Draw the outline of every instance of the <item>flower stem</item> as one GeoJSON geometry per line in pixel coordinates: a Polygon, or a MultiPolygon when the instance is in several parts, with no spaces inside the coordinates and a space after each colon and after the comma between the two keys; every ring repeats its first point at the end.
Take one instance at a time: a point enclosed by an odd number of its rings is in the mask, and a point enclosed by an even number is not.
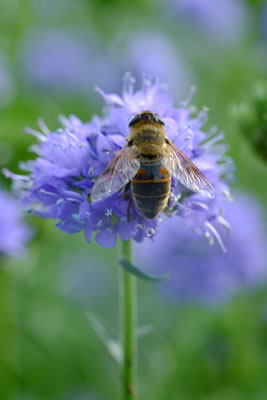
{"type": "MultiPolygon", "coordinates": [[[[123,353],[122,368],[122,396],[123,400],[132,400],[136,398],[136,386],[135,382],[136,376],[136,334],[135,330],[136,326],[136,278],[121,267],[121,289],[120,293],[121,311],[121,336],[123,353]]],[[[122,239],[121,244],[122,248],[121,252],[124,259],[131,261],[131,241],[123,241],[122,239]]]]}

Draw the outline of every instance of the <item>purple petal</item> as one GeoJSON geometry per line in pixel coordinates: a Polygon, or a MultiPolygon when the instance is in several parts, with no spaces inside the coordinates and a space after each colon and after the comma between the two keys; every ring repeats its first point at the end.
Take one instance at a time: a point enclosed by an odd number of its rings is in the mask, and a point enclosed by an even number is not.
{"type": "Polygon", "coordinates": [[[105,228],[97,232],[97,233],[95,236],[95,241],[101,246],[105,248],[113,248],[116,242],[117,238],[117,234],[109,228],[105,228]]]}
{"type": "Polygon", "coordinates": [[[137,230],[137,222],[134,220],[129,222],[127,221],[120,221],[117,225],[117,229],[120,236],[122,240],[128,240],[132,238],[136,234],[137,230]]]}

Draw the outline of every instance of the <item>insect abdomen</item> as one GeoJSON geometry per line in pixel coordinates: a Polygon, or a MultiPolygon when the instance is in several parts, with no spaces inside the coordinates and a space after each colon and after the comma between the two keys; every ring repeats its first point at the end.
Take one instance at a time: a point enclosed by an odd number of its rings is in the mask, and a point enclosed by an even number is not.
{"type": "Polygon", "coordinates": [[[140,211],[148,218],[151,219],[155,218],[167,205],[170,193],[170,188],[171,178],[167,170],[160,163],[153,165],[146,165],[142,164],[137,174],[132,181],[132,191],[135,202],[140,211]]]}

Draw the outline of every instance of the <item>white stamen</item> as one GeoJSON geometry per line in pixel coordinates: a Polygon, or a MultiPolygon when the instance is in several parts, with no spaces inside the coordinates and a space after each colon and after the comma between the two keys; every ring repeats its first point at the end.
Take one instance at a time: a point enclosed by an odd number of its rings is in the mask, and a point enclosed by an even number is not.
{"type": "Polygon", "coordinates": [[[234,200],[230,192],[231,191],[225,190],[224,189],[223,194],[224,194],[228,201],[233,202],[234,200]]]}
{"type": "Polygon", "coordinates": [[[189,91],[188,95],[187,96],[184,100],[180,102],[180,105],[184,107],[187,107],[190,102],[191,102],[192,98],[193,97],[195,93],[197,88],[194,86],[192,86],[189,91]]]}
{"type": "Polygon", "coordinates": [[[38,119],[38,121],[37,121],[40,128],[43,133],[47,135],[51,132],[50,131],[45,123],[42,119],[38,119]]]}
{"type": "Polygon", "coordinates": [[[227,251],[227,250],[218,232],[212,224],[207,221],[206,220],[205,224],[208,228],[213,234],[216,239],[222,250],[222,251],[226,253],[227,251]]]}
{"type": "Polygon", "coordinates": [[[105,214],[107,217],[112,215],[112,209],[111,208],[107,208],[105,212],[105,214]]]}
{"type": "Polygon", "coordinates": [[[153,228],[149,228],[147,231],[147,237],[151,237],[155,235],[156,234],[156,230],[153,228]]]}
{"type": "Polygon", "coordinates": [[[71,125],[70,126],[70,122],[64,115],[60,115],[59,118],[59,120],[63,126],[70,129],[71,125]]]}
{"type": "Polygon", "coordinates": [[[58,197],[56,196],[58,195],[52,192],[50,192],[42,188],[42,189],[39,190],[39,193],[54,197],[58,197]]]}
{"type": "Polygon", "coordinates": [[[25,132],[35,137],[41,142],[43,142],[43,143],[47,141],[47,138],[41,133],[29,127],[26,127],[25,130],[25,132]]]}
{"type": "Polygon", "coordinates": [[[66,198],[67,201],[74,203],[80,203],[80,201],[76,199],[72,198],[66,198]]]}

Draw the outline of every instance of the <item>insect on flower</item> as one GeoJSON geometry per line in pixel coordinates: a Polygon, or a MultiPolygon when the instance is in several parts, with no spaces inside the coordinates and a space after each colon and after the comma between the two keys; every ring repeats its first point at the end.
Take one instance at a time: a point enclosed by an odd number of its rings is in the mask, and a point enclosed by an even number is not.
{"type": "Polygon", "coordinates": [[[199,235],[204,235],[211,242],[215,239],[222,242],[215,224],[224,225],[222,211],[225,201],[225,197],[229,197],[229,183],[233,180],[234,170],[231,158],[227,156],[223,133],[214,128],[207,132],[202,128],[207,120],[207,110],[196,113],[196,109],[189,104],[191,98],[186,99],[179,107],[175,107],[172,99],[166,92],[163,85],[144,76],[141,87],[136,91],[134,87],[135,80],[131,74],[125,74],[121,96],[113,93],[108,94],[98,89],[108,107],[103,117],[95,116],[85,123],[73,115],[68,118],[61,118],[62,129],[52,131],[41,121],[40,125],[41,133],[30,128],[26,131],[38,138],[38,144],[32,148],[37,154],[37,159],[19,164],[23,171],[29,174],[16,174],[6,170],[4,174],[13,181],[15,191],[20,194],[23,204],[29,208],[30,212],[40,217],[54,219],[59,230],[72,234],[83,231],[87,241],[91,242],[92,238],[104,248],[113,248],[119,235],[122,240],[133,240],[139,243],[156,236],[165,214],[190,227],[199,235]],[[136,194],[153,196],[148,198],[139,198],[136,194]],[[153,182],[140,183],[149,179],[153,182]],[[156,183],[157,179],[167,179],[156,183]],[[165,197],[154,197],[161,194],[165,197]]]}
{"type": "Polygon", "coordinates": [[[164,127],[164,123],[160,117],[150,111],[142,111],[131,118],[129,123],[130,133],[127,143],[110,162],[96,181],[91,192],[91,197],[92,201],[97,201],[102,200],[108,197],[122,189],[122,194],[125,199],[127,198],[127,193],[131,189],[132,196],[130,196],[129,210],[133,200],[138,208],[147,218],[153,219],[168,206],[171,190],[171,177],[177,180],[193,192],[198,192],[209,198],[214,198],[215,194],[214,189],[211,183],[205,176],[175,145],[171,143],[166,134],[164,127]]]}

